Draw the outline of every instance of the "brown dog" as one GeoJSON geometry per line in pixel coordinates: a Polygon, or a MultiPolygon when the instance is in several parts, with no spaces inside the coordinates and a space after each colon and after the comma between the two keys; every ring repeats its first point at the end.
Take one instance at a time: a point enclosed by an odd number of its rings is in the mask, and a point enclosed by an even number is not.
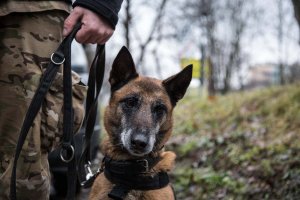
{"type": "Polygon", "coordinates": [[[163,81],[152,78],[141,76],[137,74],[133,60],[127,48],[123,47],[118,54],[114,61],[110,75],[109,81],[111,85],[111,98],[105,112],[104,121],[105,128],[108,134],[108,138],[103,144],[103,149],[105,156],[103,163],[104,172],[97,177],[92,188],[89,199],[94,200],[119,199],[133,200],[133,199],[156,200],[170,200],[175,199],[172,188],[169,183],[167,172],[173,168],[176,155],[171,151],[164,152],[163,149],[165,143],[171,135],[173,122],[172,117],[172,112],[176,102],[183,97],[191,80],[192,74],[192,66],[188,66],[179,73],[163,81]]]}

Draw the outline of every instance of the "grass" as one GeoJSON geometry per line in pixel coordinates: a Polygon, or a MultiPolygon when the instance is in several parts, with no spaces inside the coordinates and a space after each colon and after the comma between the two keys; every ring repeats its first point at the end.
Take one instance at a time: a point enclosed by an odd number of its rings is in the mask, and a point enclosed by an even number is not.
{"type": "Polygon", "coordinates": [[[300,194],[300,96],[299,84],[280,86],[259,90],[234,93],[224,96],[218,96],[212,102],[198,96],[195,92],[191,91],[175,110],[175,121],[174,134],[169,145],[169,149],[174,150],[178,155],[176,168],[172,176],[178,199],[276,199],[298,199],[300,194]]]}

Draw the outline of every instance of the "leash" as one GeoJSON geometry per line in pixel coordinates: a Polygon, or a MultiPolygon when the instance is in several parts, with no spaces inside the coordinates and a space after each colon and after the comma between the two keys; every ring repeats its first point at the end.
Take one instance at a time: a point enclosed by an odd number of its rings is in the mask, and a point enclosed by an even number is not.
{"type": "Polygon", "coordinates": [[[83,145],[83,149],[80,158],[78,162],[78,178],[81,185],[85,188],[91,187],[91,186],[94,181],[96,177],[100,172],[100,168],[94,174],[91,169],[91,154],[90,150],[91,142],[91,138],[93,134],[96,119],[97,115],[98,105],[98,97],[100,93],[103,81],[105,69],[105,51],[104,46],[97,46],[96,55],[92,63],[90,70],[88,82],[88,89],[86,103],[86,113],[84,122],[86,126],[85,132],[85,136],[83,145]]]}
{"type": "Polygon", "coordinates": [[[62,143],[60,151],[60,157],[62,161],[68,165],[68,188],[67,199],[71,200],[75,199],[76,183],[77,180],[76,171],[78,175],[78,178],[83,186],[91,185],[96,176],[90,171],[87,172],[87,168],[90,164],[90,141],[95,123],[97,112],[97,101],[101,88],[103,80],[105,68],[105,45],[98,45],[95,57],[93,61],[89,75],[88,88],[86,104],[86,114],[84,122],[86,123],[86,128],[84,146],[77,168],[76,166],[73,136],[73,120],[72,95],[71,57],[71,44],[76,34],[81,27],[81,23],[77,23],[72,31],[62,42],[57,49],[51,56],[51,61],[43,75],[39,86],[32,100],[27,112],[21,129],[16,148],[13,164],[10,185],[10,200],[17,200],[16,189],[16,174],[17,162],[30,128],[44,100],[45,96],[49,89],[61,65],[64,64],[63,83],[64,104],[63,129],[62,143]]]}
{"type": "Polygon", "coordinates": [[[91,168],[91,164],[92,156],[90,150],[92,136],[94,132],[95,123],[97,118],[98,108],[98,98],[100,94],[103,82],[105,71],[105,45],[97,45],[96,53],[91,65],[89,73],[88,84],[88,88],[86,100],[86,112],[84,120],[85,128],[84,138],[82,151],[79,159],[77,163],[77,177],[79,182],[82,187],[87,188],[91,187],[95,179],[100,172],[100,168],[98,168],[94,174],[91,168]]]}

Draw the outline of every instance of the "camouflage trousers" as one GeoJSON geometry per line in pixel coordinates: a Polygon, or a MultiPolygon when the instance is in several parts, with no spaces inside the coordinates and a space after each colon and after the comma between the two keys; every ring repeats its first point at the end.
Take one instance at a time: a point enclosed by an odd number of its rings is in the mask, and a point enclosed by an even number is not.
{"type": "MultiPolygon", "coordinates": [[[[23,121],[29,105],[38,86],[42,75],[49,61],[50,56],[58,46],[62,39],[62,32],[63,22],[68,13],[64,11],[54,10],[48,11],[29,13],[13,13],[0,18],[0,125],[0,200],[8,199],[10,178],[13,158],[17,141],[23,121]]],[[[50,185],[50,175],[47,157],[49,151],[59,144],[62,133],[62,108],[63,104],[62,85],[62,69],[56,77],[30,130],[24,145],[18,162],[17,171],[17,191],[18,199],[30,200],[35,199],[40,199],[44,200],[49,199],[50,185]]],[[[87,86],[81,85],[79,76],[73,73],[73,102],[75,122],[75,131],[78,131],[83,119],[83,101],[87,86]]]]}

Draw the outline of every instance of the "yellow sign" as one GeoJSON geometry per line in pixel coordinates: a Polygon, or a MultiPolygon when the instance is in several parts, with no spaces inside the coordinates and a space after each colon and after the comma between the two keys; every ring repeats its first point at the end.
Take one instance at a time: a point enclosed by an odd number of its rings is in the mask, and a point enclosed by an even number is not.
{"type": "MultiPolygon", "coordinates": [[[[181,66],[182,68],[186,67],[188,65],[192,64],[193,66],[193,72],[192,77],[195,78],[200,78],[201,76],[201,61],[200,59],[190,58],[183,58],[180,60],[181,66]]],[[[206,58],[205,60],[204,69],[204,75],[207,74],[208,67],[208,63],[206,58]]]]}

